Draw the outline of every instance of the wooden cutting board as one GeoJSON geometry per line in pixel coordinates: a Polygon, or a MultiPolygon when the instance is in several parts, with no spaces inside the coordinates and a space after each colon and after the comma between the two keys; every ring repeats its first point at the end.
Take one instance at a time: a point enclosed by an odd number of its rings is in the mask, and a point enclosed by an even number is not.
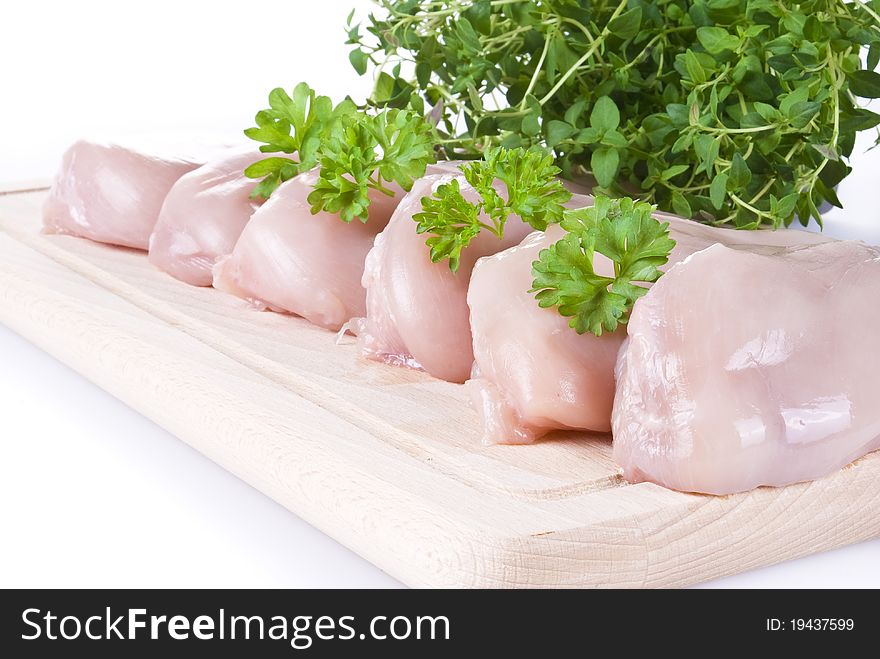
{"type": "Polygon", "coordinates": [[[820,481],[726,497],[679,494],[651,484],[627,485],[610,458],[610,436],[584,433],[557,433],[533,446],[481,446],[477,420],[461,388],[418,373],[361,360],[349,338],[337,345],[335,335],[294,317],[258,311],[218,291],[187,286],[152,268],[142,252],[106,246],[71,237],[40,235],[40,210],[44,190],[0,191],[0,320],[255,487],[399,579],[415,587],[657,587],[685,585],[880,536],[880,452],[820,481]]]}

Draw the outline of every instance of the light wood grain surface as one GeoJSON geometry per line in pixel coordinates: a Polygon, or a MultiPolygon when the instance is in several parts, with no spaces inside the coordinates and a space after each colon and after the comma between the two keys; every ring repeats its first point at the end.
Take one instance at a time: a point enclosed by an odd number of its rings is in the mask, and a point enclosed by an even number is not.
{"type": "Polygon", "coordinates": [[[609,436],[559,432],[532,446],[481,446],[477,419],[460,387],[414,372],[358,359],[352,343],[294,317],[261,312],[215,290],[189,287],[152,268],[142,253],[39,232],[39,208],[45,192],[33,191],[0,195],[0,320],[263,492],[406,583],[415,586],[519,587],[616,586],[680,586],[880,536],[880,455],[874,453],[829,478],[811,483],[727,497],[685,495],[649,484],[627,485],[610,459],[609,436]]]}

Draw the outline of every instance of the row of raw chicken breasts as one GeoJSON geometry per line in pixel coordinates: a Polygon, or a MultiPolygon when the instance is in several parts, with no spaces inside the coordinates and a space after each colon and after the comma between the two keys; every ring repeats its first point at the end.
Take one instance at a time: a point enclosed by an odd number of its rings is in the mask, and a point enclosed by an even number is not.
{"type": "MultiPolygon", "coordinates": [[[[880,252],[860,243],[827,240],[801,231],[736,232],[663,215],[677,244],[662,279],[637,303],[627,327],[603,336],[578,335],[554,309],[540,309],[530,292],[532,261],[563,234],[559,226],[537,233],[513,216],[502,240],[484,232],[465,250],[457,274],[442,263],[432,263],[412,216],[435,186],[459,173],[453,162],[431,166],[409,193],[374,194],[367,223],[346,223],[327,213],[311,214],[307,200],[315,175],[311,171],[283,183],[262,206],[249,198],[254,184],[241,171],[262,156],[250,147],[210,149],[200,155],[83,141],[69,148],[44,208],[45,230],[148,251],[152,264],[192,285],[217,287],[265,309],[296,314],[330,330],[349,329],[366,357],[413,368],[467,387],[481,418],[486,443],[529,443],[556,428],[613,431],[613,455],[629,481],[649,480],[678,490],[722,494],[813,479],[827,475],[880,446],[880,351],[876,334],[880,325],[880,252]]],[[[595,269],[611,276],[612,264],[597,253],[595,269]]],[[[575,193],[570,207],[590,205],[591,197],[575,193]]],[[[465,196],[475,194],[461,178],[465,196]]]]}

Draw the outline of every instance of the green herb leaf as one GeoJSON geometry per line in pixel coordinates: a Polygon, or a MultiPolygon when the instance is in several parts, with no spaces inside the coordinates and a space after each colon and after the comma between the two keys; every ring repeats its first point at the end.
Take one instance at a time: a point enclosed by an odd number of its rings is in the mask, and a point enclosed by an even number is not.
{"type": "Polygon", "coordinates": [[[638,33],[642,18],[642,8],[637,6],[616,17],[608,23],[608,29],[610,33],[622,39],[629,39],[633,37],[638,33]]]}
{"type": "Polygon", "coordinates": [[[610,186],[613,182],[618,170],[620,159],[620,155],[616,149],[608,147],[602,147],[594,151],[591,158],[591,170],[599,185],[606,188],[610,186]]]}
{"type": "Polygon", "coordinates": [[[860,70],[853,72],[850,76],[851,91],[856,95],[865,98],[880,98],[880,75],[876,71],[866,70],[860,70]]]}
{"type": "Polygon", "coordinates": [[[467,201],[462,194],[458,178],[454,178],[447,183],[439,185],[434,194],[421,200],[423,211],[414,215],[413,219],[417,222],[417,233],[433,233],[426,241],[429,248],[432,262],[436,262],[445,258],[449,260],[449,267],[454,273],[459,269],[461,253],[481,231],[483,227],[479,219],[481,209],[479,205],[467,201]]]}
{"type": "Polygon", "coordinates": [[[590,125],[594,128],[601,131],[609,131],[617,128],[620,123],[620,113],[614,101],[609,96],[604,96],[599,98],[594,106],[590,116],[590,125]]]}
{"type": "Polygon", "coordinates": [[[664,170],[661,174],[661,180],[668,181],[677,176],[689,170],[689,165],[675,165],[664,170]]]}
{"type": "Polygon", "coordinates": [[[363,75],[366,73],[368,62],[368,56],[359,47],[349,52],[349,60],[352,66],[359,75],[363,75]]]}
{"type": "Polygon", "coordinates": [[[564,121],[557,120],[553,120],[548,123],[546,130],[546,139],[549,146],[554,147],[564,140],[568,138],[575,132],[575,128],[570,124],[564,121]]]}
{"type": "Polygon", "coordinates": [[[740,45],[740,39],[730,33],[726,30],[720,27],[697,27],[696,34],[701,45],[711,54],[716,55],[728,50],[734,50],[740,45]]]}
{"type": "Polygon", "coordinates": [[[733,158],[730,169],[729,176],[729,183],[736,188],[745,188],[749,184],[752,175],[746,163],[741,154],[736,153],[733,158]]]}
{"type": "Polygon", "coordinates": [[[674,190],[672,193],[672,198],[671,202],[672,208],[677,214],[687,218],[691,217],[693,213],[690,203],[685,195],[680,190],[674,190]]]}
{"type": "Polygon", "coordinates": [[[485,159],[464,164],[459,167],[472,192],[475,201],[467,201],[457,178],[439,187],[433,195],[422,199],[422,211],[413,216],[418,232],[432,234],[426,242],[431,249],[431,259],[435,262],[448,258],[450,269],[454,272],[458,270],[462,250],[484,229],[502,239],[505,225],[510,215],[514,214],[536,229],[543,230],[550,224],[561,222],[565,204],[572,196],[556,176],[561,172],[554,164],[550,154],[538,149],[514,149],[496,148],[487,152],[485,159]]]}
{"type": "Polygon", "coordinates": [[[533,284],[531,289],[542,308],[556,307],[561,315],[571,318],[569,325],[581,334],[588,331],[600,337],[605,331],[612,332],[627,321],[635,301],[647,292],[643,284],[655,282],[661,275],[660,266],[666,263],[675,243],[669,236],[668,225],[652,218],[653,206],[627,198],[615,199],[599,196],[592,207],[566,211],[562,224],[567,235],[550,247],[542,250],[533,265],[533,284]],[[613,271],[600,274],[596,272],[596,252],[610,259],[613,271]]]}
{"type": "Polygon", "coordinates": [[[710,187],[710,198],[711,202],[716,209],[720,209],[722,206],[726,197],[726,188],[728,180],[728,174],[724,173],[720,173],[713,178],[710,187]]]}
{"type": "Polygon", "coordinates": [[[370,204],[370,191],[375,190],[390,196],[395,193],[384,184],[394,182],[405,190],[411,189],[414,179],[424,175],[428,164],[434,161],[432,129],[423,118],[408,110],[387,109],[375,115],[360,112],[343,115],[328,131],[321,146],[319,178],[308,198],[312,212],[326,211],[339,214],[344,221],[349,222],[356,219],[366,223],[370,204]]]}
{"type": "Polygon", "coordinates": [[[254,140],[263,143],[259,150],[266,152],[280,152],[296,155],[289,158],[275,156],[258,161],[245,170],[246,177],[265,179],[252,192],[251,197],[266,198],[283,182],[315,166],[318,160],[318,152],[322,139],[341,115],[353,111],[354,106],[348,101],[333,109],[331,100],[325,96],[319,96],[305,83],[300,83],[294,88],[292,96],[279,87],[269,93],[269,108],[258,112],[255,118],[257,126],[244,131],[245,135],[254,140]]]}

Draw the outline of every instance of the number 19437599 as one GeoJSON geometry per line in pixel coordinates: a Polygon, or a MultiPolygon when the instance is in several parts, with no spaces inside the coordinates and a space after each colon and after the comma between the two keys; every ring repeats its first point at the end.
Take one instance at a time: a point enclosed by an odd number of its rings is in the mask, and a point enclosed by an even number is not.
{"type": "Polygon", "coordinates": [[[786,620],[775,618],[768,618],[766,621],[766,631],[853,631],[855,626],[854,619],[850,618],[794,618],[786,620]]]}

